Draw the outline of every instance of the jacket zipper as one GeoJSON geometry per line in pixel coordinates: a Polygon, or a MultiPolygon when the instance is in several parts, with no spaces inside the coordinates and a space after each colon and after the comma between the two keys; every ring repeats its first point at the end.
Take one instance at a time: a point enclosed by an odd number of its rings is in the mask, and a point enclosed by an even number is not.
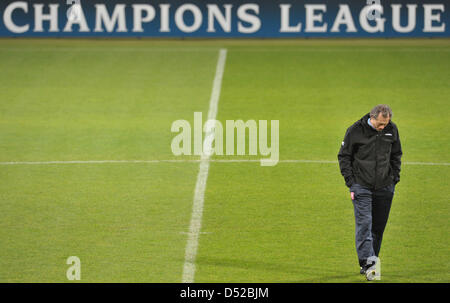
{"type": "Polygon", "coordinates": [[[377,187],[377,174],[378,158],[378,143],[379,135],[378,131],[376,135],[375,148],[375,174],[374,179],[375,177],[375,183],[374,188],[376,191],[377,187]]]}

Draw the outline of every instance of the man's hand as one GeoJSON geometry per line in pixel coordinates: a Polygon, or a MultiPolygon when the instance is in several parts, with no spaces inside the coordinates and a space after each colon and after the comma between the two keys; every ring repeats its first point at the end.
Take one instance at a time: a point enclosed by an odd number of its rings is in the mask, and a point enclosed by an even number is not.
{"type": "Polygon", "coordinates": [[[351,192],[351,199],[354,200],[355,196],[354,192],[351,192]]]}

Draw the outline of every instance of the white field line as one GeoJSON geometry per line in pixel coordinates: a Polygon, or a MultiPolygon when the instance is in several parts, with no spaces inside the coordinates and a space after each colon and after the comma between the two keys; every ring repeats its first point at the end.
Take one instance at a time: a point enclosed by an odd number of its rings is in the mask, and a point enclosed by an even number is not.
{"type": "MultiPolygon", "coordinates": [[[[132,163],[141,163],[145,164],[160,163],[196,163],[205,162],[228,163],[260,162],[260,159],[210,159],[205,157],[201,159],[172,159],[150,160],[85,160],[63,161],[20,161],[0,162],[0,165],[41,165],[64,164],[104,164],[125,163],[123,164],[132,163]]],[[[327,160],[286,159],[282,160],[279,160],[278,163],[314,163],[333,164],[337,164],[339,161],[327,160]]],[[[442,162],[403,162],[402,165],[412,165],[435,166],[450,166],[450,163],[442,162]]]]}
{"type": "Polygon", "coordinates": [[[449,52],[450,50],[449,48],[440,47],[432,48],[396,48],[395,46],[375,48],[368,48],[360,47],[356,46],[351,48],[346,48],[337,46],[336,48],[331,47],[327,48],[326,47],[318,48],[311,47],[287,48],[279,49],[281,48],[236,48],[231,51],[234,52],[287,52],[291,53],[300,52],[320,52],[324,53],[345,52],[409,52],[449,52]]]}
{"type": "MultiPolygon", "coordinates": [[[[256,47],[238,47],[232,50],[234,52],[300,52],[323,52],[327,53],[342,52],[414,52],[449,52],[450,48],[442,47],[416,47],[412,46],[408,48],[391,46],[385,47],[366,47],[362,46],[350,47],[315,47],[303,46],[288,48],[279,48],[275,47],[271,48],[254,46],[256,47]]],[[[218,48],[210,47],[138,47],[82,47],[37,47],[29,48],[25,47],[21,48],[17,47],[0,47],[0,51],[5,52],[66,52],[142,52],[146,53],[151,52],[216,52],[218,48]]]]}
{"type": "MultiPolygon", "coordinates": [[[[198,247],[199,236],[200,234],[203,211],[205,192],[209,169],[211,145],[214,137],[214,131],[210,130],[205,134],[205,138],[203,144],[203,153],[201,157],[199,170],[194,195],[193,206],[189,230],[185,253],[185,258],[182,277],[182,283],[193,283],[196,269],[195,263],[198,247]]],[[[216,71],[209,105],[208,120],[215,120],[217,115],[219,100],[227,53],[227,49],[221,49],[219,52],[219,56],[216,68],[216,71]]]]}

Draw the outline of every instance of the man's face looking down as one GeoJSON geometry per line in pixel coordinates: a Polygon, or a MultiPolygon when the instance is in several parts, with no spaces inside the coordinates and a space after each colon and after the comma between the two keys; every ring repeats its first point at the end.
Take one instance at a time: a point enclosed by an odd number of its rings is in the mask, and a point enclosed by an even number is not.
{"type": "Polygon", "coordinates": [[[386,127],[390,120],[390,117],[383,117],[382,113],[379,113],[378,117],[376,119],[372,117],[370,119],[371,123],[373,126],[377,131],[381,131],[386,127]]]}

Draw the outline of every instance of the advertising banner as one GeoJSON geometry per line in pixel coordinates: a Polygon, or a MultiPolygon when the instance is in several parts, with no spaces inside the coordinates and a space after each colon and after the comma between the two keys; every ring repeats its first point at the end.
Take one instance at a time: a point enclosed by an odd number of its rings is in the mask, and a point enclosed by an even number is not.
{"type": "Polygon", "coordinates": [[[243,1],[237,0],[219,1],[215,0],[203,1],[194,0],[190,1],[164,0],[160,1],[90,0],[37,0],[35,1],[0,1],[0,36],[24,37],[187,37],[218,38],[251,37],[268,38],[323,37],[449,37],[450,13],[449,2],[441,0],[390,0],[321,0],[243,1]]]}

